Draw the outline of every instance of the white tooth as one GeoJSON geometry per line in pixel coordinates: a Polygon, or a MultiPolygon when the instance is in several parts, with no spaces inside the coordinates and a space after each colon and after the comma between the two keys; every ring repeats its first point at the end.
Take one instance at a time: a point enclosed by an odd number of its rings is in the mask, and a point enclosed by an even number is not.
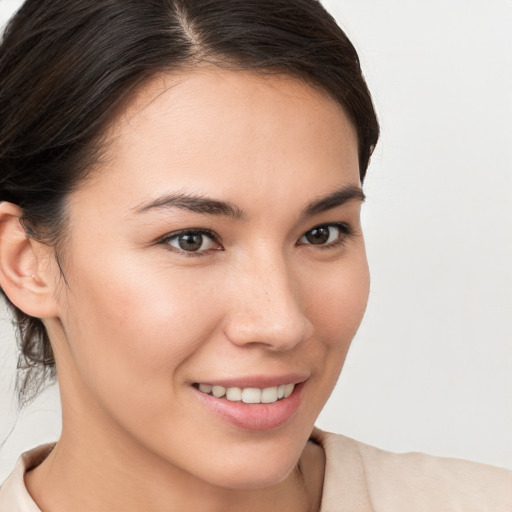
{"type": "Polygon", "coordinates": [[[242,399],[242,392],[241,388],[235,387],[230,387],[226,389],[226,396],[227,400],[232,401],[241,401],[242,399]]]}
{"type": "Polygon", "coordinates": [[[278,387],[278,399],[282,399],[284,397],[286,385],[283,384],[278,387]]]}
{"type": "Polygon", "coordinates": [[[219,398],[224,396],[226,392],[226,388],[222,386],[220,386],[214,385],[212,388],[212,393],[214,396],[219,398]]]}
{"type": "Polygon", "coordinates": [[[261,402],[264,403],[273,403],[277,401],[278,397],[278,391],[277,387],[269,387],[271,388],[266,388],[262,390],[261,397],[261,402]]]}
{"type": "Polygon", "coordinates": [[[245,403],[252,404],[256,404],[261,402],[261,389],[257,388],[244,388],[242,391],[242,401],[245,403]]]}
{"type": "Polygon", "coordinates": [[[213,386],[208,384],[199,384],[199,390],[204,393],[208,393],[207,394],[211,393],[213,386]]]}
{"type": "Polygon", "coordinates": [[[284,398],[285,398],[289,397],[292,393],[294,389],[295,385],[293,384],[287,384],[285,387],[284,398]]]}

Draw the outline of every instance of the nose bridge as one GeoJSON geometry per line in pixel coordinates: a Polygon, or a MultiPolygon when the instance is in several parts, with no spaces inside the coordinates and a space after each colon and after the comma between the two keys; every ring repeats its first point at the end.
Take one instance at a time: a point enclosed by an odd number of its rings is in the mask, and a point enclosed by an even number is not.
{"type": "Polygon", "coordinates": [[[250,344],[261,344],[275,350],[289,350],[309,336],[311,329],[311,325],[303,309],[299,283],[294,281],[292,269],[284,254],[280,251],[266,247],[253,252],[250,257],[241,261],[236,272],[232,274],[234,294],[226,333],[232,342],[239,345],[250,344]]]}

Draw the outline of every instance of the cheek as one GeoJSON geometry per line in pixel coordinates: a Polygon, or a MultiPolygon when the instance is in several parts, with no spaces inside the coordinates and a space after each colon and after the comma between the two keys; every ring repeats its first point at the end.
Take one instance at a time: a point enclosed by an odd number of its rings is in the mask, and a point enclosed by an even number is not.
{"type": "Polygon", "coordinates": [[[366,308],[369,291],[369,273],[365,254],[358,251],[357,255],[346,261],[339,261],[334,268],[324,269],[315,276],[315,282],[309,282],[306,288],[308,292],[308,308],[318,331],[323,332],[329,345],[336,345],[350,343],[360,324],[366,308]]]}
{"type": "Polygon", "coordinates": [[[94,261],[103,261],[101,266],[83,265],[83,276],[72,276],[70,287],[72,291],[65,302],[66,312],[63,321],[75,366],[88,387],[102,402],[108,401],[111,407],[118,409],[122,406],[133,407],[139,403],[146,407],[153,403],[172,400],[173,384],[179,383],[181,375],[179,370],[198,349],[216,326],[220,313],[211,300],[211,291],[198,280],[191,283],[189,275],[185,272],[172,272],[167,268],[155,266],[148,268],[135,259],[125,256],[114,259],[117,264],[108,265],[108,258],[98,258],[94,261]]]}
{"type": "Polygon", "coordinates": [[[315,282],[310,282],[306,288],[308,292],[307,308],[310,321],[314,324],[316,335],[314,342],[316,357],[315,367],[317,372],[315,377],[321,381],[326,397],[330,394],[338,378],[351,343],[358,329],[365,312],[369,291],[369,273],[364,250],[348,260],[340,261],[335,267],[315,275],[315,282]]]}

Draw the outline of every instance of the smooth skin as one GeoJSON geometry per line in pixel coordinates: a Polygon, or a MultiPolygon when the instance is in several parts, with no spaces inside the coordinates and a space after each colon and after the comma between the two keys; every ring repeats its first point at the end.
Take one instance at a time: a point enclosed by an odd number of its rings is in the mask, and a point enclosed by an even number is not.
{"type": "Polygon", "coordinates": [[[205,511],[319,511],[325,459],[322,449],[308,441],[313,425],[335,384],[366,307],[369,277],[360,220],[361,198],[356,195],[308,211],[308,206],[341,190],[360,190],[356,132],[339,105],[324,93],[294,78],[206,68],[191,72],[157,76],[144,86],[107,130],[108,150],[89,178],[68,199],[67,237],[60,256],[65,279],[61,276],[52,248],[27,239],[19,223],[19,210],[8,202],[0,205],[0,276],[2,288],[19,308],[44,320],[55,352],[63,411],[62,437],[48,458],[25,478],[30,493],[43,511],[205,511]],[[260,431],[240,428],[205,407],[193,385],[249,376],[276,376],[296,374],[304,378],[300,405],[290,419],[277,428],[260,431]],[[229,203],[230,211],[193,211],[168,199],[187,196],[229,203]]]}

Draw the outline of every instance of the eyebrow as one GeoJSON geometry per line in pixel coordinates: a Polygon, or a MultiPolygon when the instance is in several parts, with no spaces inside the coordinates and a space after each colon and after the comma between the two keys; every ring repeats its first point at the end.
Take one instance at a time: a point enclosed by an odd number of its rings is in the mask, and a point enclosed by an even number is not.
{"type": "Polygon", "coordinates": [[[364,202],[366,197],[361,188],[354,185],[350,185],[339,189],[330,194],[311,203],[303,210],[302,217],[309,217],[332,209],[352,201],[364,202]]]}
{"type": "Polygon", "coordinates": [[[140,206],[135,209],[137,213],[144,213],[151,210],[157,209],[165,209],[176,208],[189,210],[197,213],[204,214],[230,217],[238,220],[245,217],[244,212],[238,207],[228,202],[208,198],[198,195],[193,195],[182,193],[167,194],[140,206]]]}
{"type": "MultiPolygon", "coordinates": [[[[191,211],[202,214],[231,217],[236,220],[247,218],[245,212],[237,206],[229,202],[217,200],[199,195],[192,195],[184,193],[170,193],[162,196],[156,199],[143,204],[135,208],[136,213],[144,213],[153,210],[177,208],[191,211]]],[[[359,186],[350,185],[335,191],[327,196],[314,201],[305,207],[302,212],[301,217],[308,217],[324,212],[342,205],[348,202],[355,201],[363,202],[366,198],[363,192],[359,186]]]]}

